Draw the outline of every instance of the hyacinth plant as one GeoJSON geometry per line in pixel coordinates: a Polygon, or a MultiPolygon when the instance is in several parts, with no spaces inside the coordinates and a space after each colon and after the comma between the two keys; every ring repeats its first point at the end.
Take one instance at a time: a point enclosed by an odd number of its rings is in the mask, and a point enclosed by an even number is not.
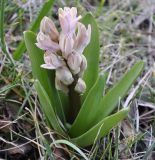
{"type": "Polygon", "coordinates": [[[64,136],[69,137],[72,142],[83,147],[93,144],[100,138],[104,136],[115,126],[126,117],[129,111],[129,108],[124,108],[115,113],[114,110],[119,102],[123,98],[142,70],[143,68],[143,62],[138,62],[124,75],[122,79],[109,90],[105,92],[106,78],[107,73],[102,76],[99,72],[99,37],[98,28],[93,16],[89,13],[82,18],[81,16],[77,16],[77,9],[74,7],[70,8],[66,7],[63,9],[59,9],[58,13],[60,25],[60,33],[54,23],[50,18],[46,17],[43,18],[40,25],[40,30],[37,36],[31,31],[24,32],[25,43],[28,51],[32,66],[32,71],[35,81],[35,87],[41,104],[41,108],[45,116],[45,118],[50,127],[64,136]]]}

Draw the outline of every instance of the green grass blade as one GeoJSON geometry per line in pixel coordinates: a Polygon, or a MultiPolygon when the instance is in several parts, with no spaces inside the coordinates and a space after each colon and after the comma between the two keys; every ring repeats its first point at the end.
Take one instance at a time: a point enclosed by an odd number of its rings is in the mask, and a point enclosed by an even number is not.
{"type": "Polygon", "coordinates": [[[69,132],[71,136],[78,136],[82,134],[88,130],[92,125],[92,118],[94,113],[96,113],[97,109],[98,105],[99,107],[99,102],[101,101],[106,81],[106,76],[104,75],[98,78],[95,84],[91,89],[86,98],[78,115],[69,132]]]}
{"type": "Polygon", "coordinates": [[[56,115],[53,109],[53,107],[50,100],[48,95],[43,87],[42,87],[41,83],[37,80],[36,82],[35,80],[35,87],[37,91],[41,105],[41,108],[43,112],[44,113],[47,120],[54,129],[59,132],[59,133],[64,135],[65,134],[61,127],[60,126],[56,115]]]}
{"type": "MultiPolygon", "coordinates": [[[[47,15],[47,14],[50,10],[51,9],[54,2],[54,0],[49,0],[45,2],[43,6],[35,20],[32,24],[29,29],[31,31],[36,32],[39,28],[40,23],[43,17],[47,15]]],[[[21,41],[16,50],[13,54],[13,58],[16,60],[19,60],[26,49],[24,41],[21,41]]]]}
{"type": "MultiPolygon", "coordinates": [[[[43,141],[44,145],[46,149],[46,150],[48,157],[48,158],[46,159],[52,160],[56,160],[50,146],[49,141],[44,138],[43,141]]],[[[44,155],[44,158],[47,157],[47,156],[44,155]]]]}
{"type": "Polygon", "coordinates": [[[141,160],[148,160],[150,155],[151,155],[151,154],[155,147],[155,142],[153,142],[150,147],[149,147],[144,155],[143,159],[141,160]]]}
{"type": "Polygon", "coordinates": [[[81,158],[82,156],[85,160],[89,160],[87,157],[77,146],[66,140],[58,140],[54,141],[51,145],[51,146],[55,144],[65,144],[69,146],[81,155],[81,158]]]}
{"type": "Polygon", "coordinates": [[[38,79],[41,84],[44,88],[48,95],[51,101],[52,105],[54,108],[54,109],[60,118],[61,120],[65,121],[65,117],[64,115],[63,108],[58,92],[55,87],[55,76],[54,71],[44,69],[39,66],[44,63],[43,56],[43,51],[36,47],[35,42],[36,44],[36,36],[33,32],[29,31],[25,31],[27,32],[24,32],[24,36],[25,42],[28,52],[31,62],[32,67],[32,71],[34,78],[38,79]]]}
{"type": "Polygon", "coordinates": [[[144,62],[140,61],[141,62],[136,63],[124,76],[108,93],[104,96],[97,110],[94,114],[92,118],[93,122],[93,126],[94,125],[102,119],[110,114],[114,109],[121,99],[125,96],[127,92],[133,84],[136,79],[143,69],[144,65],[144,62]]]}
{"type": "Polygon", "coordinates": [[[2,50],[4,50],[5,46],[4,35],[4,9],[5,5],[4,7],[5,3],[5,0],[1,0],[0,5],[0,42],[2,50]]]}
{"type": "Polygon", "coordinates": [[[87,70],[86,70],[84,75],[84,79],[87,85],[87,89],[83,96],[82,97],[83,102],[84,100],[89,92],[89,91],[91,88],[95,83],[98,77],[99,63],[99,33],[97,24],[95,20],[91,14],[88,14],[80,21],[87,26],[89,23],[91,26],[92,31],[91,36],[91,40],[89,44],[84,51],[84,53],[83,53],[86,57],[88,65],[87,70]]]}
{"type": "Polygon", "coordinates": [[[5,53],[7,57],[10,61],[13,66],[15,66],[14,61],[11,55],[12,54],[9,54],[7,50],[6,51],[5,36],[4,31],[5,33],[4,28],[4,21],[5,7],[6,7],[5,4],[6,1],[5,0],[1,0],[0,3],[0,48],[2,49],[3,53],[5,53]]]}
{"type": "Polygon", "coordinates": [[[72,139],[73,142],[78,145],[82,147],[85,147],[90,145],[96,142],[96,140],[97,140],[104,136],[115,126],[122,120],[126,117],[129,111],[129,109],[127,108],[125,108],[114,114],[105,118],[102,120],[96,125],[89,130],[87,132],[80,136],[72,139]]]}

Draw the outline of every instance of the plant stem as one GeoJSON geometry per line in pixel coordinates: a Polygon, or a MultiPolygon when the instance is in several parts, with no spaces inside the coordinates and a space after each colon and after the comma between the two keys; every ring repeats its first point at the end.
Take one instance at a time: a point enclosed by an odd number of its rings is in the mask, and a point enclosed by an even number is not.
{"type": "Polygon", "coordinates": [[[77,82],[78,78],[74,77],[75,81],[69,86],[69,102],[70,100],[69,113],[68,122],[72,124],[74,121],[76,117],[77,116],[81,106],[80,94],[75,91],[74,89],[77,82]]]}

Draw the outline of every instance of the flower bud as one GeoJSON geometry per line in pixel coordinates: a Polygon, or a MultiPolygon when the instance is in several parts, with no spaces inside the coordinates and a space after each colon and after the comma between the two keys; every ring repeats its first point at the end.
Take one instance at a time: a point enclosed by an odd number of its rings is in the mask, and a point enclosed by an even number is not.
{"type": "Polygon", "coordinates": [[[78,73],[79,77],[82,77],[84,73],[84,72],[87,68],[87,60],[85,56],[83,55],[81,55],[82,59],[81,65],[80,68],[80,72],[78,73]]]}
{"type": "Polygon", "coordinates": [[[86,46],[89,44],[91,35],[91,27],[92,26],[88,25],[88,29],[86,29],[86,28],[83,24],[79,22],[78,25],[78,31],[77,35],[75,39],[74,47],[73,47],[75,51],[79,53],[80,54],[82,54],[86,46]]]}
{"type": "Polygon", "coordinates": [[[47,50],[51,51],[55,53],[56,51],[60,50],[60,48],[58,44],[58,43],[52,41],[49,36],[44,34],[45,33],[39,32],[37,36],[37,44],[36,42],[37,47],[43,50],[47,50]]]}
{"type": "Polygon", "coordinates": [[[61,48],[63,58],[67,59],[68,57],[72,52],[74,42],[72,37],[70,35],[66,35],[62,33],[61,32],[59,42],[60,50],[61,48]]]}
{"type": "Polygon", "coordinates": [[[76,74],[80,72],[80,68],[82,60],[82,59],[81,55],[76,53],[71,53],[73,54],[70,54],[67,60],[67,63],[71,70],[73,74],[76,74]]]}
{"type": "Polygon", "coordinates": [[[74,80],[71,73],[67,67],[65,66],[61,67],[56,70],[56,78],[66,85],[68,85],[72,84],[72,83],[74,80]]]}
{"type": "Polygon", "coordinates": [[[45,16],[42,20],[40,26],[41,33],[42,31],[45,35],[49,35],[51,39],[52,40],[56,42],[58,42],[59,36],[59,34],[56,27],[55,26],[55,25],[51,19],[45,16]]]}
{"type": "Polygon", "coordinates": [[[86,89],[86,85],[84,81],[80,78],[79,78],[75,87],[75,91],[79,93],[84,93],[86,89]]]}
{"type": "Polygon", "coordinates": [[[45,64],[41,65],[42,68],[51,69],[56,69],[65,65],[65,63],[58,55],[51,53],[53,52],[47,51],[46,51],[44,55],[44,58],[45,64]]]}
{"type": "Polygon", "coordinates": [[[59,19],[62,30],[63,33],[66,34],[71,34],[75,32],[78,20],[81,19],[81,16],[78,16],[77,18],[77,9],[74,7],[70,8],[68,7],[64,7],[64,11],[61,7],[58,11],[59,13],[59,19]]]}
{"type": "Polygon", "coordinates": [[[55,78],[55,86],[57,90],[60,90],[67,94],[69,91],[68,87],[59,80],[60,79],[55,78]]]}

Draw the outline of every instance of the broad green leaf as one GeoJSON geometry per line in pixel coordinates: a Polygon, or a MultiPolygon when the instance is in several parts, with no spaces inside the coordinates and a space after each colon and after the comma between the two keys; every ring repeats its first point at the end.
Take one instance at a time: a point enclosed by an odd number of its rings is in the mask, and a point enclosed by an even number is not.
{"type": "Polygon", "coordinates": [[[24,38],[26,46],[30,59],[32,67],[32,69],[33,77],[39,80],[39,81],[44,88],[48,95],[51,101],[52,105],[54,108],[54,109],[58,115],[60,119],[64,121],[64,114],[63,109],[59,95],[56,89],[54,83],[55,85],[55,78],[54,71],[44,69],[39,66],[44,63],[43,58],[43,51],[36,47],[35,42],[36,44],[36,37],[34,33],[30,31],[26,31],[25,33],[24,31],[24,38]]]}
{"type": "MultiPolygon", "coordinates": [[[[43,17],[47,15],[47,14],[50,10],[51,9],[54,2],[54,0],[49,0],[45,2],[42,8],[37,16],[35,20],[30,27],[29,30],[35,32],[38,30],[40,23],[43,17]]],[[[24,41],[21,41],[16,50],[13,54],[13,58],[16,60],[19,60],[26,49],[24,41]]]]}
{"type": "Polygon", "coordinates": [[[43,112],[44,113],[47,120],[54,129],[55,130],[59,132],[61,134],[65,135],[65,134],[62,128],[60,127],[59,122],[55,113],[53,109],[53,107],[50,100],[48,95],[47,93],[39,81],[38,79],[36,82],[35,80],[35,87],[38,94],[41,105],[41,108],[43,112]]]}
{"type": "Polygon", "coordinates": [[[78,145],[82,147],[85,147],[90,145],[96,142],[96,140],[100,139],[100,138],[105,136],[113,127],[117,125],[117,123],[124,119],[127,115],[129,110],[128,108],[125,108],[114,114],[105,118],[102,120],[97,124],[89,130],[82,135],[78,137],[72,139],[73,142],[78,145]]]}
{"type": "Polygon", "coordinates": [[[106,81],[106,77],[104,74],[103,76],[99,76],[99,77],[94,85],[89,92],[82,106],[78,115],[69,132],[70,135],[74,137],[82,134],[88,130],[92,125],[92,118],[95,113],[96,113],[97,109],[98,105],[99,107],[99,103],[101,100],[103,95],[103,91],[105,86],[106,81]]]}
{"type": "Polygon", "coordinates": [[[88,26],[89,23],[91,26],[91,31],[92,29],[91,36],[91,40],[89,44],[84,51],[84,53],[83,53],[86,57],[88,65],[86,72],[85,70],[84,79],[85,81],[87,86],[87,90],[86,91],[82,97],[83,102],[84,100],[89,92],[89,91],[91,88],[95,83],[98,77],[99,65],[99,33],[97,24],[95,20],[91,14],[88,14],[80,21],[87,26],[88,26]]]}
{"type": "Polygon", "coordinates": [[[97,108],[97,111],[91,116],[93,124],[92,122],[92,126],[93,125],[97,124],[99,121],[109,115],[114,109],[119,102],[126,94],[129,89],[143,69],[144,64],[141,60],[140,62],[136,63],[124,76],[108,93],[104,96],[100,104],[97,108]]]}

